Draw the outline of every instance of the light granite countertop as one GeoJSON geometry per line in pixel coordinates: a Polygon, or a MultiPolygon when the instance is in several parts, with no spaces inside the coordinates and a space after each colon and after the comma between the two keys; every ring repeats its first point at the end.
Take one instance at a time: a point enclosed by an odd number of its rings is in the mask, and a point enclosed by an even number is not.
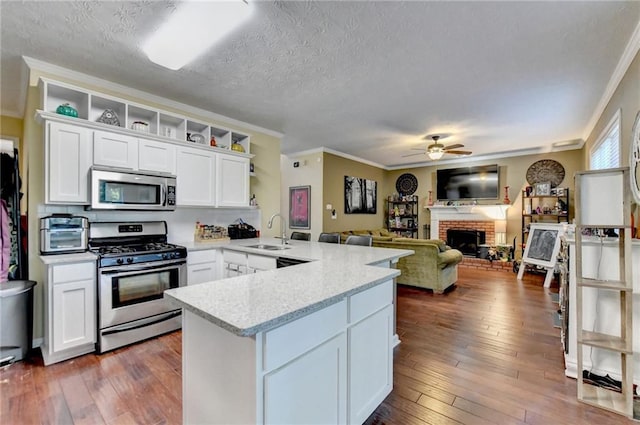
{"type": "Polygon", "coordinates": [[[90,261],[97,261],[98,257],[94,254],[90,252],[83,252],[81,253],[62,254],[48,255],[40,255],[41,260],[45,265],[56,264],[74,263],[90,261]]]}
{"type": "Polygon", "coordinates": [[[279,256],[311,261],[304,264],[247,275],[229,278],[165,291],[165,297],[175,304],[237,335],[248,336],[271,329],[335,303],[350,295],[360,292],[399,275],[398,269],[372,266],[413,254],[412,250],[404,250],[344,245],[290,240],[289,249],[274,251],[252,248],[248,245],[281,243],[277,238],[254,239],[234,240],[225,244],[204,245],[186,242],[181,244],[191,250],[208,249],[226,249],[275,257],[279,256]]]}

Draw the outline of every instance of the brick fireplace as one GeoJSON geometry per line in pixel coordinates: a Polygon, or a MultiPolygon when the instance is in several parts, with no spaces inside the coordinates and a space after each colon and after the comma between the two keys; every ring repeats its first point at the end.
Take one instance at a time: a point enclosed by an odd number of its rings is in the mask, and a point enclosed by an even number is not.
{"type": "Polygon", "coordinates": [[[495,244],[496,240],[496,220],[506,220],[506,212],[510,205],[497,204],[499,205],[476,205],[454,206],[432,206],[428,207],[431,213],[431,233],[432,237],[446,240],[446,233],[447,229],[479,230],[486,232],[486,244],[495,244]]]}
{"type": "MultiPolygon", "coordinates": [[[[478,205],[456,206],[432,206],[428,207],[431,213],[431,237],[447,241],[447,229],[469,230],[481,232],[485,232],[485,243],[489,245],[494,245],[496,241],[496,225],[498,220],[503,222],[503,227],[506,219],[506,212],[510,205],[478,205]]],[[[502,271],[511,272],[512,268],[512,262],[492,261],[466,256],[460,265],[465,268],[502,271]]]]}
{"type": "Polygon", "coordinates": [[[485,243],[491,245],[495,245],[495,227],[494,220],[472,220],[468,221],[464,220],[443,220],[439,222],[438,233],[438,239],[446,241],[448,240],[447,235],[447,230],[451,229],[460,230],[468,230],[485,232],[485,243]]]}

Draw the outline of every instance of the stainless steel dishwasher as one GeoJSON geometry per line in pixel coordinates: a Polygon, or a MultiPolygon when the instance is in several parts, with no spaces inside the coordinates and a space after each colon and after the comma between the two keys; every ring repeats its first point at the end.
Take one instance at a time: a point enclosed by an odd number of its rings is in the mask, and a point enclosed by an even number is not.
{"type": "Polygon", "coordinates": [[[302,260],[283,257],[277,257],[276,262],[277,268],[281,268],[309,262],[308,260],[302,260]]]}

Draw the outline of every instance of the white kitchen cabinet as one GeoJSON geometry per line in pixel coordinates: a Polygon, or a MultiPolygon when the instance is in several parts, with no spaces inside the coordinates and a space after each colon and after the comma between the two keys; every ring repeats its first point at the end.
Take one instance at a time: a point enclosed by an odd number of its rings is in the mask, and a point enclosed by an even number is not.
{"type": "Polygon", "coordinates": [[[345,424],[347,416],[346,398],[339,396],[346,391],[347,385],[346,367],[347,363],[347,335],[343,332],[328,341],[308,351],[288,364],[269,373],[264,378],[264,424],[345,424]]]}
{"type": "Polygon", "coordinates": [[[162,172],[172,174],[176,174],[176,148],[173,144],[145,139],[139,139],[138,148],[138,169],[141,171],[147,171],[162,172]]]}
{"type": "Polygon", "coordinates": [[[393,356],[392,350],[393,326],[393,306],[388,304],[385,308],[353,325],[349,329],[349,423],[356,424],[362,424],[391,391],[393,384],[392,368],[393,356]]]}
{"type": "Polygon", "coordinates": [[[275,257],[253,254],[229,250],[224,249],[223,252],[223,273],[224,277],[232,277],[247,274],[256,273],[262,271],[277,269],[276,259],[275,257]]]}
{"type": "Polygon", "coordinates": [[[243,423],[266,424],[300,423],[335,424],[361,424],[392,390],[393,358],[393,281],[389,280],[312,313],[250,337],[242,337],[226,330],[186,309],[183,330],[183,423],[243,423]],[[219,382],[233,382],[233,385],[223,385],[219,382]]]}
{"type": "Polygon", "coordinates": [[[252,254],[248,254],[247,259],[247,265],[249,273],[254,273],[269,270],[277,269],[276,258],[274,257],[252,254]]]}
{"type": "Polygon", "coordinates": [[[223,277],[225,278],[238,276],[243,275],[248,273],[247,254],[243,252],[232,251],[228,250],[223,250],[223,277]]]}
{"type": "Polygon", "coordinates": [[[187,259],[187,285],[197,284],[216,280],[218,279],[217,266],[217,260],[218,250],[214,249],[206,250],[189,252],[187,259]]]}
{"type": "Polygon", "coordinates": [[[43,344],[41,348],[45,365],[50,364],[95,351],[96,333],[96,265],[95,260],[68,264],[48,264],[45,283],[45,334],[43,344]]]}
{"type": "Polygon", "coordinates": [[[178,206],[200,206],[211,207],[215,206],[216,153],[188,147],[178,147],[176,155],[176,164],[177,184],[176,193],[178,206]]]}
{"type": "Polygon", "coordinates": [[[45,202],[49,204],[89,204],[88,184],[92,152],[91,138],[93,131],[85,128],[56,122],[51,122],[46,124],[45,146],[45,202]]]}
{"type": "Polygon", "coordinates": [[[102,131],[94,131],[93,156],[93,164],[124,169],[137,170],[138,166],[138,139],[127,135],[102,131]]]}
{"type": "Polygon", "coordinates": [[[235,156],[224,154],[217,154],[216,181],[216,205],[220,207],[244,207],[249,206],[249,170],[250,162],[249,158],[235,156]]]}

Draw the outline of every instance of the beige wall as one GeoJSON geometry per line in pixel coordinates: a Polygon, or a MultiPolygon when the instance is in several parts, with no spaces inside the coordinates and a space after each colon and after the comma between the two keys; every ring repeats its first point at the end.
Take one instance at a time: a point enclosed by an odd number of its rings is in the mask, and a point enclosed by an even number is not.
{"type": "Polygon", "coordinates": [[[494,164],[498,164],[500,176],[500,196],[495,200],[483,200],[478,203],[489,204],[502,203],[504,196],[504,186],[509,186],[509,196],[512,206],[507,213],[507,242],[511,243],[517,235],[517,243],[521,244],[521,222],[522,200],[521,192],[528,184],[526,180],[526,171],[533,163],[541,159],[551,159],[559,162],[565,168],[565,179],[559,186],[569,188],[570,217],[573,217],[573,202],[574,196],[573,191],[574,187],[573,176],[575,172],[582,169],[582,150],[576,150],[566,151],[504,158],[498,159],[432,166],[408,169],[389,171],[384,185],[387,195],[396,192],[395,183],[398,177],[404,173],[414,174],[418,179],[418,188],[417,193],[421,206],[419,216],[420,231],[419,236],[423,238],[422,225],[429,224],[430,218],[429,210],[425,208],[427,204],[429,190],[433,191],[433,200],[436,201],[436,170],[456,167],[494,164]]]}
{"type": "Polygon", "coordinates": [[[621,110],[621,166],[628,166],[632,136],[633,125],[636,115],[640,110],[640,51],[634,59],[597,122],[593,130],[587,138],[584,150],[584,166],[587,170],[589,162],[589,152],[600,135],[603,130],[618,110],[621,110]]]}
{"type": "Polygon", "coordinates": [[[24,191],[27,199],[28,228],[28,257],[29,279],[38,282],[34,290],[34,338],[43,338],[43,310],[44,268],[39,259],[39,235],[38,206],[44,202],[44,131],[42,126],[34,120],[35,111],[39,108],[39,91],[37,87],[29,87],[27,91],[24,125],[24,147],[23,152],[26,162],[26,166],[23,172],[27,177],[26,181],[27,187],[24,191]]]}
{"type": "Polygon", "coordinates": [[[23,133],[23,121],[21,118],[17,118],[3,115],[0,115],[0,136],[7,136],[22,139],[23,133]]]}
{"type": "Polygon", "coordinates": [[[427,207],[429,189],[433,192],[433,200],[436,201],[436,170],[466,166],[498,164],[500,175],[500,196],[495,200],[485,200],[478,203],[491,204],[502,203],[504,196],[504,186],[509,186],[509,197],[512,205],[507,214],[507,242],[511,243],[517,236],[517,244],[521,244],[521,223],[522,201],[521,191],[528,185],[526,181],[526,171],[535,162],[541,159],[552,159],[559,162],[565,168],[565,177],[560,186],[569,188],[570,217],[573,217],[574,184],[573,177],[575,172],[583,169],[583,158],[582,149],[557,152],[461,163],[429,166],[388,171],[330,154],[325,154],[324,175],[324,199],[323,204],[332,203],[338,214],[338,220],[330,220],[329,212],[323,212],[324,231],[338,231],[358,229],[371,229],[385,226],[386,197],[397,192],[395,186],[397,178],[403,173],[411,173],[418,178],[418,188],[415,194],[419,196],[419,238],[423,237],[423,225],[430,223],[430,215],[427,207]],[[378,181],[378,215],[344,215],[343,183],[344,175],[370,178],[378,181]]]}
{"type": "MultiPolygon", "coordinates": [[[[286,234],[290,237],[291,231],[295,230],[303,232],[311,233],[311,240],[315,241],[322,231],[324,210],[323,207],[323,154],[320,152],[290,157],[283,155],[281,157],[281,172],[282,176],[281,193],[281,205],[280,212],[286,218],[288,227],[290,226],[289,213],[289,188],[296,186],[311,186],[310,229],[288,229],[286,234]],[[293,162],[298,162],[299,166],[294,169],[293,162]]],[[[267,218],[274,213],[265,211],[265,215],[267,218]]]]}
{"type": "Polygon", "coordinates": [[[325,152],[323,172],[324,177],[323,198],[323,204],[332,204],[337,214],[337,220],[331,219],[330,211],[323,211],[323,232],[333,232],[352,229],[372,229],[384,227],[384,200],[385,196],[383,190],[386,171],[382,169],[331,154],[325,152]],[[345,214],[344,189],[344,176],[350,176],[374,180],[378,183],[377,194],[377,214],[345,214]]]}

